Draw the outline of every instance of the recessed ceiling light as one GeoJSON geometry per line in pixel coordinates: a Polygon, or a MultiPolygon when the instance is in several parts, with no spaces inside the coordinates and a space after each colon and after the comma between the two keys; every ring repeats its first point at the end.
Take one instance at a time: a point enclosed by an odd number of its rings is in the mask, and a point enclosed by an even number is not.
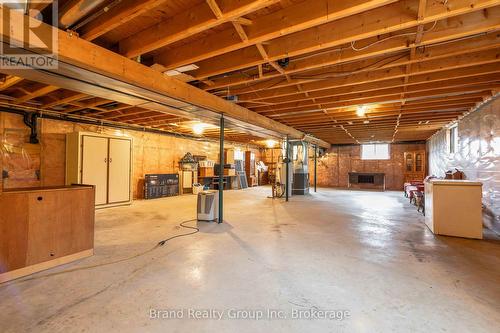
{"type": "Polygon", "coordinates": [[[367,106],[365,105],[360,105],[362,106],[358,106],[357,109],[356,114],[360,117],[366,116],[365,115],[367,110],[367,106]]]}
{"type": "Polygon", "coordinates": [[[269,139],[270,140],[266,140],[266,145],[268,148],[272,148],[275,147],[275,146],[277,142],[275,140],[269,139]]]}
{"type": "Polygon", "coordinates": [[[201,123],[195,123],[193,126],[193,132],[198,135],[204,134],[203,133],[205,128],[205,124],[201,123]]]}

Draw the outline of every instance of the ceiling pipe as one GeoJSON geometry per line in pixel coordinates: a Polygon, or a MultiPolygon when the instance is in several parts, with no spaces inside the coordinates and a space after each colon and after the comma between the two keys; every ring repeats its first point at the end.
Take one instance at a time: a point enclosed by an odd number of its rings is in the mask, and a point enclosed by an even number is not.
{"type": "Polygon", "coordinates": [[[69,28],[81,19],[91,13],[95,9],[101,5],[106,1],[104,0],[69,0],[63,7],[60,11],[59,16],[59,26],[65,29],[69,28]]]}

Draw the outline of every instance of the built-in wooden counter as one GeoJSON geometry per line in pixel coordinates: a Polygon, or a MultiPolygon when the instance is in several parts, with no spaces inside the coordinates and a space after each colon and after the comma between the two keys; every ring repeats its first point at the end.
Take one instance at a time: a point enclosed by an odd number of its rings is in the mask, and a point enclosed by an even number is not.
{"type": "Polygon", "coordinates": [[[76,260],[93,255],[95,209],[94,204],[94,186],[73,185],[71,186],[12,189],[0,191],[0,283],[14,279],[76,260]]]}

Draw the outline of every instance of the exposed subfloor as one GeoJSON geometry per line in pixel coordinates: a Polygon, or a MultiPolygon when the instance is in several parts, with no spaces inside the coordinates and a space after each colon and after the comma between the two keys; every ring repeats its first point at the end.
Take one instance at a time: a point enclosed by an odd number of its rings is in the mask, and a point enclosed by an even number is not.
{"type": "Polygon", "coordinates": [[[149,253],[126,261],[62,274],[56,272],[128,258],[149,249],[165,237],[191,231],[177,228],[178,222],[195,217],[195,195],[136,202],[131,206],[101,210],[96,213],[95,256],[35,275],[40,278],[0,285],[0,322],[2,332],[268,332],[272,331],[291,332],[498,332],[500,320],[500,241],[492,236],[483,241],[434,236],[423,223],[423,218],[400,192],[375,192],[322,189],[309,196],[294,196],[289,203],[267,198],[271,188],[262,187],[226,192],[226,224],[200,223],[200,233],[175,239],[149,253]],[[224,312],[224,319],[189,319],[189,309],[211,309],[224,312]],[[335,319],[290,319],[299,308],[304,317],[318,310],[337,310],[335,319]],[[151,319],[152,310],[182,310],[168,315],[183,319],[151,319]],[[261,320],[231,318],[239,308],[241,315],[264,315],[261,320]],[[268,319],[267,309],[277,310],[274,314],[288,319],[268,319]],[[339,320],[340,314],[348,314],[343,320],[339,320]]]}

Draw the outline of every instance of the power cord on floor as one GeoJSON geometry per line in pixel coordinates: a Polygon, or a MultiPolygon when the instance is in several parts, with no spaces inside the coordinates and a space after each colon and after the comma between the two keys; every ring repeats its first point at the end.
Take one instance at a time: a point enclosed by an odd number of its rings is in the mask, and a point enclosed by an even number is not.
{"type": "Polygon", "coordinates": [[[145,251],[139,253],[130,257],[125,258],[109,262],[70,269],[58,272],[51,273],[27,278],[16,281],[7,282],[5,285],[20,283],[63,274],[78,271],[96,268],[131,260],[145,255],[165,245],[169,241],[174,239],[191,235],[195,234],[199,232],[199,228],[185,225],[185,224],[190,222],[197,221],[197,219],[190,219],[182,222],[178,224],[180,227],[188,229],[193,229],[194,231],[188,233],[176,235],[165,239],[160,241],[153,247],[145,251]]]}

